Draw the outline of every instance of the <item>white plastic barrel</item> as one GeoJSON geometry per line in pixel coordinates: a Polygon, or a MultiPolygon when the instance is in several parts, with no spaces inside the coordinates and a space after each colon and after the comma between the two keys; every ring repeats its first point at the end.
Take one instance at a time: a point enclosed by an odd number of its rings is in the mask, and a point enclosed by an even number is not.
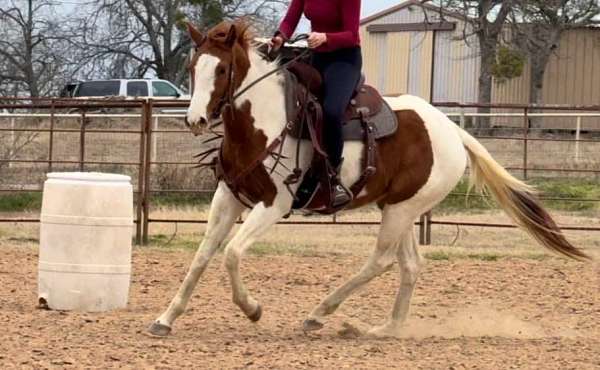
{"type": "Polygon", "coordinates": [[[128,299],[131,269],[131,251],[133,223],[133,192],[129,176],[101,173],[50,173],[44,185],[41,219],[38,286],[40,304],[46,305],[51,309],[97,312],[126,307],[128,299]]]}

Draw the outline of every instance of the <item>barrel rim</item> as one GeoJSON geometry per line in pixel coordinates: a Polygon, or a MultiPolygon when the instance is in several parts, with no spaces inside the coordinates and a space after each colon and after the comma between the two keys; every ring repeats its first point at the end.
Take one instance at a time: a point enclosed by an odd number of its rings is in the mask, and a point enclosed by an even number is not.
{"type": "Polygon", "coordinates": [[[131,183],[131,177],[127,175],[117,174],[112,173],[94,172],[53,172],[47,174],[47,179],[50,180],[82,181],[89,182],[122,182],[131,183]]]}

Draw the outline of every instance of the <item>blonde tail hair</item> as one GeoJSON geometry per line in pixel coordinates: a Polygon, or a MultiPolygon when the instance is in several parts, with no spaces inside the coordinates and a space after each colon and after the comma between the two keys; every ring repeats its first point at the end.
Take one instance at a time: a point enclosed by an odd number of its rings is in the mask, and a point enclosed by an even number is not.
{"type": "Polygon", "coordinates": [[[525,230],[544,247],[574,259],[580,260],[589,258],[582,250],[572,245],[565,237],[550,215],[542,206],[536,195],[536,189],[514,177],[498,163],[494,160],[488,151],[474,138],[465,131],[458,127],[458,132],[469,155],[470,161],[470,188],[474,186],[477,190],[491,195],[516,224],[525,230]]]}

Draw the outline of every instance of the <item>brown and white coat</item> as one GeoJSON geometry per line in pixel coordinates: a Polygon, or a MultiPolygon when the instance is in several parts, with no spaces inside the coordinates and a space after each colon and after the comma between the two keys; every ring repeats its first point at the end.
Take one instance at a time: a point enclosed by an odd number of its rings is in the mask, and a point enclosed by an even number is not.
{"type": "MultiPolygon", "coordinates": [[[[537,204],[531,188],[513,177],[495,162],[483,146],[467,133],[459,128],[440,111],[418,97],[406,95],[386,99],[397,114],[401,126],[396,134],[378,142],[377,172],[352,204],[352,209],[375,202],[383,212],[377,244],[371,256],[359,272],[325,298],[312,312],[304,323],[304,330],[320,329],[324,321],[349,295],[397,262],[400,267],[401,283],[391,315],[384,324],[371,330],[371,334],[379,336],[398,335],[407,316],[411,297],[421,265],[413,230],[414,220],[443,200],[463,176],[469,156],[471,160],[471,172],[475,185],[487,188],[509,215],[546,247],[575,258],[585,257],[583,253],[566,241],[547,213],[537,204]]],[[[221,100],[231,86],[238,91],[275,68],[275,64],[266,61],[252,48],[246,25],[223,23],[212,29],[206,37],[190,26],[190,34],[198,48],[191,64],[196,88],[187,115],[187,120],[194,130],[210,125],[221,100]]],[[[223,115],[225,134],[222,148],[223,170],[232,176],[248,168],[281,133],[286,125],[283,81],[281,76],[274,74],[240,97],[223,115]]],[[[268,156],[241,184],[247,192],[262,200],[253,206],[242,225],[225,248],[225,265],[230,276],[233,292],[233,300],[251,320],[259,320],[262,312],[260,305],[249,293],[241,279],[239,268],[242,255],[263,233],[289,213],[293,199],[283,182],[288,173],[268,171],[276,162],[268,156]]],[[[165,335],[170,332],[173,322],[183,311],[199,278],[245,208],[222,181],[214,196],[205,235],[183,284],[168,308],[149,329],[152,334],[165,335]]],[[[364,145],[358,141],[345,144],[341,180],[348,187],[360,177],[364,145]]],[[[297,143],[293,138],[287,138],[282,149],[284,168],[294,168],[297,143]]],[[[304,142],[300,146],[299,163],[305,171],[311,162],[312,145],[304,142]]]]}

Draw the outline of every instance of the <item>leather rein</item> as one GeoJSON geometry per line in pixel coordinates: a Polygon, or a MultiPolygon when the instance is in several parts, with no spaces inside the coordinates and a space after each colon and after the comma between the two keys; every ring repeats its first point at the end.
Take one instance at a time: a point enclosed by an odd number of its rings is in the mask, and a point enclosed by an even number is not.
{"type": "MultiPolygon", "coordinates": [[[[268,156],[272,154],[277,147],[282,146],[275,159],[276,161],[270,172],[271,175],[277,166],[282,157],[281,153],[287,134],[287,124],[280,135],[270,144],[242,171],[232,177],[226,174],[222,164],[223,160],[222,155],[222,146],[220,147],[216,163],[216,176],[225,182],[235,197],[247,208],[253,208],[240,195],[240,182],[254,171],[268,156]]],[[[305,57],[311,52],[308,48],[292,59],[282,64],[276,68],[253,81],[244,88],[238,92],[234,94],[235,84],[235,78],[233,68],[233,62],[230,64],[228,74],[228,86],[225,94],[221,97],[217,106],[211,114],[212,119],[217,119],[224,114],[226,110],[231,114],[231,119],[235,120],[234,102],[241,96],[267,78],[283,70],[293,63],[305,57]]],[[[302,34],[287,42],[292,43],[309,38],[307,34],[302,34]]],[[[212,126],[211,129],[221,124],[221,121],[212,126]]]]}

